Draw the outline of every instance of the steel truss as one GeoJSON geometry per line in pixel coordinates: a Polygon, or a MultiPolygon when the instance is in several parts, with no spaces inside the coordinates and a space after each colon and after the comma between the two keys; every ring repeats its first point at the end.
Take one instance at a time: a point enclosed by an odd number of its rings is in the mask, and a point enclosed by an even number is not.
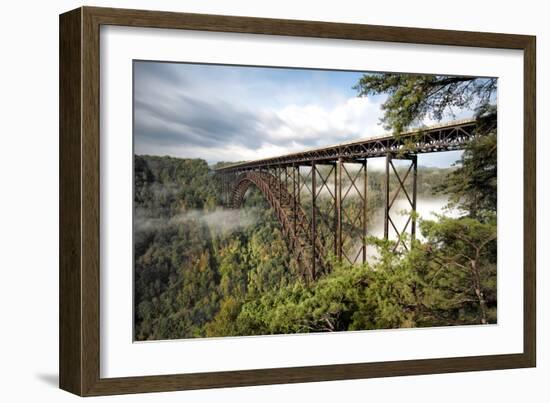
{"type": "Polygon", "coordinates": [[[393,135],[371,138],[364,140],[345,143],[327,147],[319,148],[291,154],[230,165],[217,170],[217,172],[226,172],[238,170],[266,168],[277,166],[309,165],[314,161],[318,163],[323,162],[336,162],[338,158],[351,159],[358,159],[380,157],[384,157],[389,153],[397,154],[401,153],[418,154],[462,149],[476,135],[475,131],[477,122],[473,120],[464,120],[404,133],[397,135],[393,135]]]}
{"type": "Polygon", "coordinates": [[[390,239],[390,233],[396,236],[396,241],[393,248],[394,252],[401,246],[407,250],[409,249],[405,240],[405,235],[410,225],[411,238],[410,242],[414,241],[416,233],[416,213],[417,191],[417,156],[413,155],[403,156],[387,154],[386,158],[385,173],[385,195],[384,218],[384,237],[386,240],[390,239]],[[410,209],[407,220],[402,229],[398,228],[391,214],[391,209],[394,205],[400,194],[404,195],[410,209]],[[393,162],[395,159],[400,160],[410,161],[405,172],[400,173],[393,162]],[[390,179],[393,174],[397,180],[397,187],[392,195],[390,179]],[[410,176],[412,171],[412,184],[406,187],[406,181],[410,176]]]}

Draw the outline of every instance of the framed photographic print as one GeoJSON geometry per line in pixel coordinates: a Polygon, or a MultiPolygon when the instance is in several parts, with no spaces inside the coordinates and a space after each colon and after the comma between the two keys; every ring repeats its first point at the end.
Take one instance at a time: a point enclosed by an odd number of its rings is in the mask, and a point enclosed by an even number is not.
{"type": "Polygon", "coordinates": [[[533,36],[83,7],[60,16],[60,388],[84,396],[529,367],[535,366],[535,225],[535,40],[533,36]]]}

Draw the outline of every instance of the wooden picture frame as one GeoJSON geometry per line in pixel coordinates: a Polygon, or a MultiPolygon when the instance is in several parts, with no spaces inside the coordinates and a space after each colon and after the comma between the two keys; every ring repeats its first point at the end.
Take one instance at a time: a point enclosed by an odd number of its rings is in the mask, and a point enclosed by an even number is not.
{"type": "Polygon", "coordinates": [[[535,292],[536,252],[536,119],[535,36],[518,35],[304,21],[87,7],[82,7],[60,15],[60,307],[60,388],[78,395],[85,396],[289,383],[380,377],[533,367],[536,363],[536,296],[535,292]],[[523,50],[524,54],[524,261],[523,354],[512,354],[333,365],[116,378],[100,378],[99,256],[100,234],[99,110],[100,30],[101,25],[161,28],[326,38],[523,50]]]}

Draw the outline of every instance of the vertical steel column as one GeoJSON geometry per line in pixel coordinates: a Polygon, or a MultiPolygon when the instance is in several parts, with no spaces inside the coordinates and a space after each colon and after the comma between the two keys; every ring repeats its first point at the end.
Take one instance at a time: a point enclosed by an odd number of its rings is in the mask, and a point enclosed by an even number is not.
{"type": "Polygon", "coordinates": [[[334,255],[338,257],[338,239],[337,235],[338,231],[338,188],[337,171],[338,165],[336,161],[334,164],[334,212],[333,217],[334,223],[333,221],[334,255]]]}
{"type": "Polygon", "coordinates": [[[285,189],[287,195],[289,193],[288,186],[288,166],[285,166],[284,170],[285,172],[285,189]]]}
{"type": "Polygon", "coordinates": [[[336,230],[335,234],[336,254],[338,261],[341,261],[342,255],[342,181],[343,161],[341,157],[339,157],[337,162],[335,176],[336,200],[335,206],[336,210],[336,230]]]}
{"type": "Polygon", "coordinates": [[[362,256],[362,264],[366,263],[367,251],[367,244],[366,240],[367,234],[367,181],[368,177],[367,172],[367,159],[365,158],[363,162],[364,177],[363,196],[363,214],[362,243],[363,247],[362,256]]]}
{"type": "Polygon", "coordinates": [[[301,201],[301,189],[300,180],[301,176],[300,171],[300,165],[298,165],[297,168],[297,202],[298,206],[300,205],[301,201]]]}
{"type": "Polygon", "coordinates": [[[311,277],[313,281],[315,279],[316,263],[316,252],[315,243],[317,234],[316,233],[316,192],[317,194],[316,185],[316,166],[315,161],[312,161],[311,169],[312,179],[312,219],[311,223],[312,233],[311,245],[312,251],[312,256],[311,277]]]}
{"type": "Polygon", "coordinates": [[[413,185],[412,204],[412,212],[411,233],[411,243],[415,240],[416,230],[416,214],[417,192],[417,156],[415,155],[411,157],[413,166],[413,182],[412,187],[413,185]]]}
{"type": "Polygon", "coordinates": [[[281,179],[281,167],[280,166],[276,167],[276,169],[277,174],[276,176],[278,179],[278,185],[279,199],[281,199],[281,192],[282,188],[281,179]]]}
{"type": "Polygon", "coordinates": [[[297,196],[296,175],[296,167],[294,163],[292,165],[292,185],[293,183],[292,192],[292,197],[293,219],[293,228],[294,234],[296,234],[297,226],[297,196]]]}
{"type": "Polygon", "coordinates": [[[384,239],[388,240],[389,234],[389,219],[390,199],[389,201],[390,195],[390,165],[391,155],[389,152],[386,156],[385,173],[386,173],[385,182],[385,202],[384,225],[384,239]]]}

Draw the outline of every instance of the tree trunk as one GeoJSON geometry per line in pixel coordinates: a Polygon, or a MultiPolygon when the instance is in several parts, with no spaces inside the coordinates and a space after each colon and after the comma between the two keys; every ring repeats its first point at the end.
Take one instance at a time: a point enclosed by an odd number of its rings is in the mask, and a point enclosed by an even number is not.
{"type": "Polygon", "coordinates": [[[477,298],[479,303],[480,311],[480,324],[487,324],[487,313],[486,315],[487,307],[485,297],[483,292],[481,288],[481,285],[479,273],[477,265],[477,260],[471,260],[470,265],[471,263],[471,268],[473,273],[474,281],[474,287],[477,298]]]}

